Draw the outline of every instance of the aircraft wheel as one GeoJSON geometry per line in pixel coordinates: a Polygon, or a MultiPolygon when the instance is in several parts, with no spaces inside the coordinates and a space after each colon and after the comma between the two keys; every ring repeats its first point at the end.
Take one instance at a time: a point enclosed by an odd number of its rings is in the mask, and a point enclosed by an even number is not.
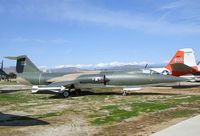
{"type": "Polygon", "coordinates": [[[125,90],[122,94],[122,96],[127,96],[127,92],[125,90]]]}
{"type": "Polygon", "coordinates": [[[64,91],[62,94],[63,97],[66,98],[70,96],[70,91],[64,91]]]}

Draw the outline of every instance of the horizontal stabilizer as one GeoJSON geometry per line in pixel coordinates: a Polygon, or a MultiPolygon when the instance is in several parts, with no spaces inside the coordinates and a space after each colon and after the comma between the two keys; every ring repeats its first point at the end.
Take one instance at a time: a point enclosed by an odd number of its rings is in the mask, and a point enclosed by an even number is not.
{"type": "Polygon", "coordinates": [[[20,55],[22,56],[8,56],[4,57],[4,58],[12,60],[16,60],[22,58],[26,58],[28,56],[24,55],[20,55]]]}
{"type": "Polygon", "coordinates": [[[175,64],[171,64],[172,72],[180,72],[187,73],[190,72],[188,73],[192,72],[191,73],[197,70],[195,69],[194,68],[181,63],[173,63],[175,64]]]}

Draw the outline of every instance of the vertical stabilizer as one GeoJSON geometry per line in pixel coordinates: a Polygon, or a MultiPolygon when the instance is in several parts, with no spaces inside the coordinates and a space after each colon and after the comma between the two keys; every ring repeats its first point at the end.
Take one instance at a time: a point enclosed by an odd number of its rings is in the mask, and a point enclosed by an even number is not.
{"type": "Polygon", "coordinates": [[[1,65],[1,69],[3,72],[4,64],[3,59],[1,65]]]}
{"type": "Polygon", "coordinates": [[[189,48],[184,48],[186,49],[181,49],[177,51],[173,58],[172,58],[168,64],[165,68],[171,71],[172,71],[172,67],[171,66],[172,64],[176,64],[177,63],[186,65],[190,67],[197,67],[197,65],[193,49],[189,48]]]}

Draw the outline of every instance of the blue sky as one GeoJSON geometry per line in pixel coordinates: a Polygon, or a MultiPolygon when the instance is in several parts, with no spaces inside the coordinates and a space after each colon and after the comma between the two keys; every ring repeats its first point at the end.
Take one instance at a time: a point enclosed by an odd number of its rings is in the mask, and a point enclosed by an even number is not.
{"type": "MultiPolygon", "coordinates": [[[[100,66],[104,65],[115,64],[159,63],[163,63],[171,58],[178,48],[182,48],[189,47],[194,49],[198,60],[200,57],[200,7],[199,0],[123,0],[38,0],[0,0],[0,15],[1,19],[0,24],[0,56],[17,55],[26,54],[39,66],[48,66],[50,67],[63,65],[72,66],[79,64],[79,66],[88,66],[95,64],[100,66]]],[[[6,61],[7,66],[13,63],[6,61]]]]}

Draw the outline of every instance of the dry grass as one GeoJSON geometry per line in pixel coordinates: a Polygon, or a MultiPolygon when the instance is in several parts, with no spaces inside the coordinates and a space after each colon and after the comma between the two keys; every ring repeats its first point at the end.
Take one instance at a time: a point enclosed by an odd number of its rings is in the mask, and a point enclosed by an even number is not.
{"type": "Polygon", "coordinates": [[[59,131],[66,134],[75,135],[127,135],[131,134],[140,135],[145,135],[157,131],[162,128],[162,125],[166,127],[176,122],[200,113],[200,88],[192,88],[172,89],[168,87],[164,88],[145,88],[144,90],[133,93],[129,96],[125,97],[121,96],[120,89],[98,89],[91,91],[93,92],[87,91],[83,92],[83,96],[75,97],[71,97],[67,99],[62,99],[61,97],[53,95],[34,95],[30,93],[30,90],[10,93],[0,94],[0,114],[1,118],[0,123],[0,130],[1,134],[9,133],[9,135],[42,135],[56,135],[59,131]],[[11,129],[11,125],[13,125],[13,129],[11,129]]]}

